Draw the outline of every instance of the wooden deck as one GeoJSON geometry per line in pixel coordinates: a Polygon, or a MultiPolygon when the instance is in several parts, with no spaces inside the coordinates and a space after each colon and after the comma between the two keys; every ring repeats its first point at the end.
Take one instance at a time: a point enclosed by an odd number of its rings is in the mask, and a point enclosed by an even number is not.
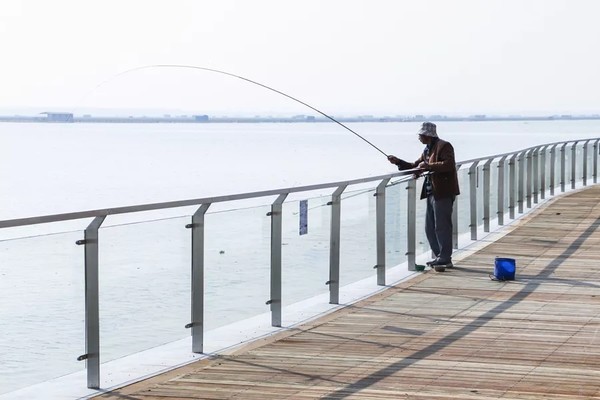
{"type": "Polygon", "coordinates": [[[600,189],[599,185],[557,198],[522,220],[504,236],[457,262],[455,268],[442,273],[430,271],[359,303],[295,329],[249,345],[230,354],[199,362],[102,396],[108,399],[373,399],[581,399],[600,398],[600,189]],[[517,280],[509,282],[490,281],[495,255],[517,259],[517,280]]]}

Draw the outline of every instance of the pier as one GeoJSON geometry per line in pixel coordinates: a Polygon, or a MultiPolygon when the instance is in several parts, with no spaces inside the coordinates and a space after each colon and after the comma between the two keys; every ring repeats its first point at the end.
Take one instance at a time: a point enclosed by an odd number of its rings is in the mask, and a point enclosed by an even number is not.
{"type": "Polygon", "coordinates": [[[67,399],[100,397],[116,399],[265,399],[520,398],[592,398],[600,396],[600,325],[598,228],[600,224],[598,161],[600,137],[551,143],[457,163],[462,192],[454,206],[455,267],[444,272],[417,272],[416,266],[430,257],[422,231],[423,209],[417,199],[417,180],[411,170],[351,180],[244,193],[56,214],[0,221],[0,229],[30,227],[78,221],[79,230],[5,240],[5,282],[29,282],[28,291],[4,285],[4,301],[33,301],[17,315],[2,314],[15,334],[5,346],[4,370],[21,377],[12,391],[6,373],[0,399],[15,400],[37,398],[67,399]],[[245,251],[221,264],[217,245],[205,252],[204,239],[226,241],[235,232],[244,238],[245,251]],[[156,265],[130,243],[143,239],[148,243],[179,243],[177,251],[171,254],[172,246],[154,252],[153,259],[168,254],[174,256],[156,265]],[[502,282],[492,279],[496,256],[516,259],[516,280],[502,282]],[[307,197],[311,211],[311,235],[298,239],[299,210],[307,197]],[[119,236],[118,216],[142,215],[119,236]],[[261,207],[232,208],[234,201],[260,201],[261,207]],[[175,218],[155,219],[162,211],[183,208],[175,218]],[[30,282],[29,276],[41,276],[53,264],[54,274],[39,282],[30,282]],[[37,356],[23,359],[20,349],[34,346],[37,356]],[[242,267],[229,274],[215,268],[238,263],[242,267]],[[118,263],[99,255],[112,249],[118,263]],[[123,301],[135,305],[135,313],[121,308],[123,301]],[[38,313],[48,303],[55,314],[38,313]],[[40,331],[49,333],[41,338],[26,334],[40,331]],[[134,298],[137,292],[153,296],[134,298]],[[214,291],[225,286],[230,292],[214,291]],[[59,274],[60,266],[71,268],[59,274]]]}
{"type": "Polygon", "coordinates": [[[600,398],[600,203],[600,185],[594,185],[555,197],[520,219],[475,243],[455,258],[455,267],[442,273],[427,271],[414,278],[320,318],[214,356],[102,395],[100,399],[359,399],[581,399],[600,398]],[[516,258],[516,280],[503,282],[491,280],[495,256],[516,258]]]}

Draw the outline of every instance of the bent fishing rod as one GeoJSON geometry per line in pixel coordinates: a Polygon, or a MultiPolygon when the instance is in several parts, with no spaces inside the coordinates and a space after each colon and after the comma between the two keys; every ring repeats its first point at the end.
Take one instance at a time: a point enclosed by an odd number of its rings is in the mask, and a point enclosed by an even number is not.
{"type": "Polygon", "coordinates": [[[242,80],[269,90],[286,97],[303,105],[311,109],[346,129],[361,139],[387,157],[388,155],[368,140],[350,128],[329,115],[310,105],[290,95],[266,85],[239,75],[216,69],[190,65],[168,64],[156,64],[154,65],[146,65],[126,70],[117,74],[97,85],[94,90],[98,88],[113,79],[119,76],[136,71],[145,69],[162,68],[171,68],[192,69],[205,71],[222,74],[242,80]]]}

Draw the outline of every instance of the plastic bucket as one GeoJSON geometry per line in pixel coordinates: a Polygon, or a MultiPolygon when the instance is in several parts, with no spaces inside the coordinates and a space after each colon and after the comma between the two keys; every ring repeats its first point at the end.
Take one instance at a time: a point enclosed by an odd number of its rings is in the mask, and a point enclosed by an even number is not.
{"type": "Polygon", "coordinates": [[[494,275],[496,279],[504,281],[507,280],[515,280],[516,263],[515,259],[509,258],[504,258],[496,257],[495,262],[494,275]]]}

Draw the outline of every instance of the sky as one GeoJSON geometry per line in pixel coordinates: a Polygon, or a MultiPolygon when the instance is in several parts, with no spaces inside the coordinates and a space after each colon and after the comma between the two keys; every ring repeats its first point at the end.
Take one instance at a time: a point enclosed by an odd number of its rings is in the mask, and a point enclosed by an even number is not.
{"type": "Polygon", "coordinates": [[[590,0],[256,0],[4,0],[0,1],[0,111],[30,108],[57,111],[96,109],[150,109],[218,115],[315,114],[312,110],[280,95],[237,78],[190,68],[137,68],[156,64],[185,65],[217,69],[253,80],[290,95],[328,113],[337,115],[490,114],[600,114],[600,23],[600,1],[590,0]]]}

